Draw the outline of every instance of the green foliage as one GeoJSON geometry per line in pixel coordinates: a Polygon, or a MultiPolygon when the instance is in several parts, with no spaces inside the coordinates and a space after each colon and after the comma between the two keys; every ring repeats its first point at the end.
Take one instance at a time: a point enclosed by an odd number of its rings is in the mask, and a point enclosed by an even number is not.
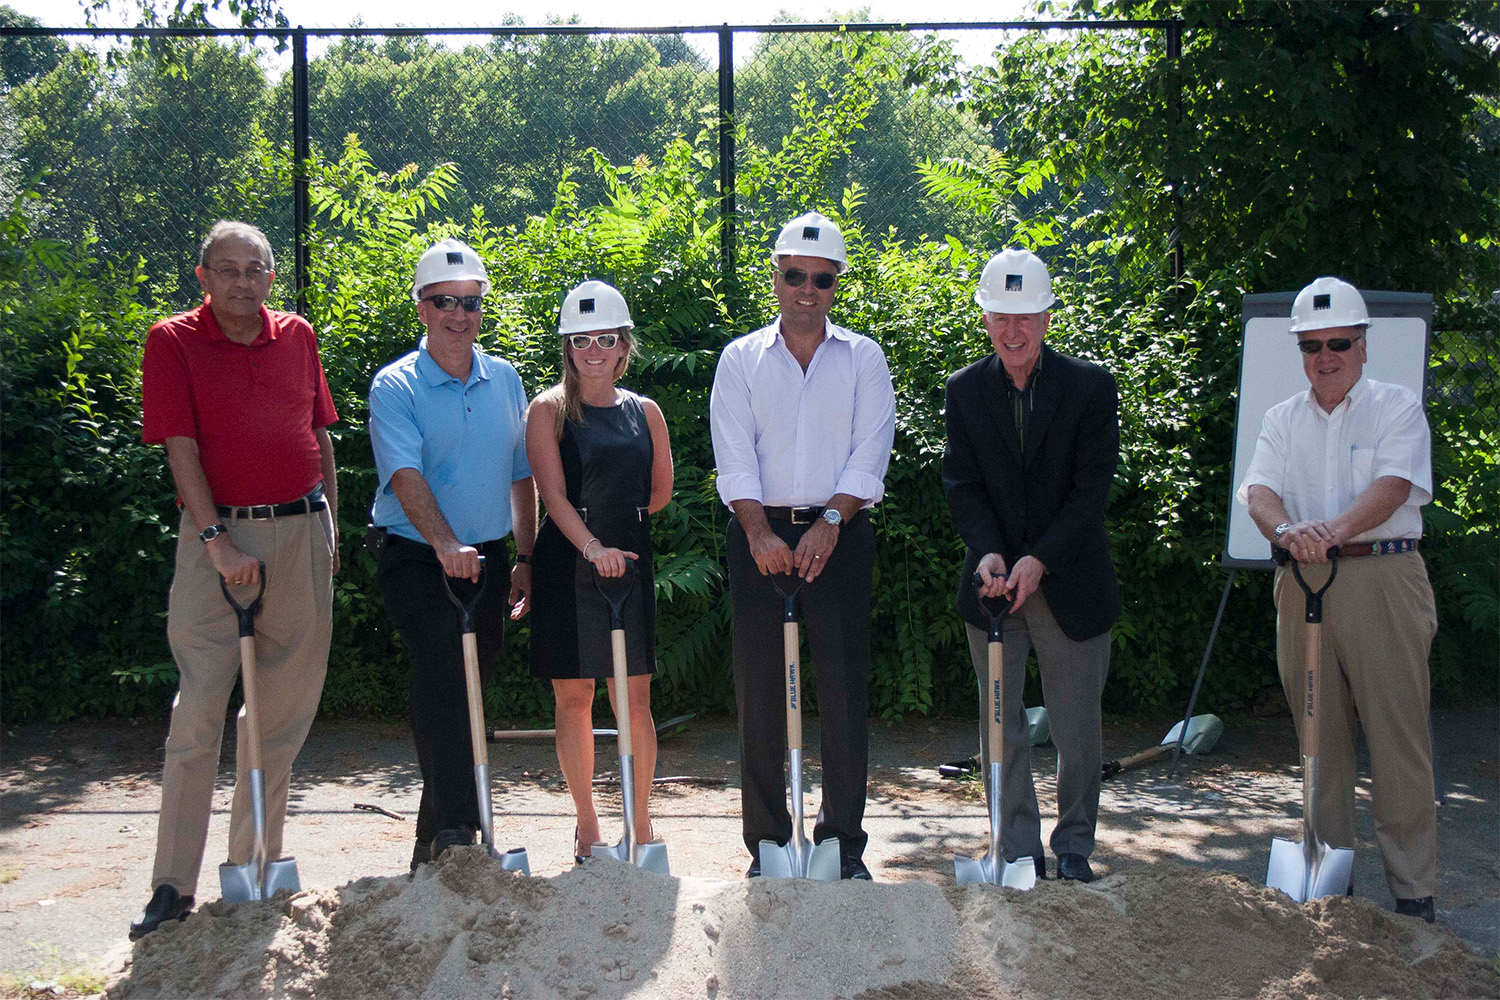
{"type": "MultiPolygon", "coordinates": [[[[878,506],[871,707],[883,717],[973,708],[972,672],[951,597],[962,552],[940,490],[944,378],[989,349],[970,294],[985,258],[1001,245],[1027,245],[1047,255],[1061,298],[1051,342],[1114,372],[1121,396],[1121,463],[1107,514],[1125,600],[1106,697],[1110,709],[1158,708],[1184,699],[1220,594],[1242,295],[1337,270],[1365,285],[1436,291],[1432,414],[1437,489],[1425,544],[1441,613],[1433,676],[1439,693],[1491,692],[1500,631],[1497,308],[1491,297],[1497,194],[1493,19],[1478,5],[1080,3],[1074,16],[1183,16],[1189,24],[1181,61],[1168,62],[1160,33],[1119,31],[1025,36],[983,67],[963,67],[945,43],[866,33],[762,37],[740,79],[736,237],[727,271],[721,258],[716,127],[700,125],[713,76],[680,38],[524,37],[450,49],[419,39],[345,39],[309,67],[315,103],[308,308],[338,410],[341,557],[325,712],[399,714],[407,670],[359,539],[376,483],[364,402],[375,371],[413,348],[420,332],[408,284],[419,253],[450,234],[478,248],[492,267],[481,345],[515,362],[531,395],[557,378],[556,310],[566,289],[589,277],[612,281],[630,301],[643,354],[624,381],[663,406],[677,463],[674,501],[655,518],[661,711],[731,709],[733,702],[720,504],[706,417],[714,365],[724,344],[774,317],[766,247],[785,218],[816,206],[844,226],[853,258],[832,317],[883,344],[896,386],[898,424],[885,501],[878,506]],[[1187,250],[1187,276],[1167,279],[1172,232],[1187,250]],[[957,136],[943,156],[921,140],[924,130],[957,136]]],[[[221,213],[266,221],[281,260],[290,256],[289,82],[272,82],[249,49],[188,43],[171,73],[145,57],[101,64],[84,48],[58,54],[0,98],[16,129],[0,138],[0,191],[36,178],[0,221],[3,599],[7,719],[164,709],[175,679],[162,628],[173,534],[172,488],[161,450],[139,444],[139,347],[151,320],[194,303],[190,245],[143,236],[172,205],[174,234],[197,232],[221,213]],[[189,109],[207,100],[223,118],[206,130],[189,109]]],[[[1204,698],[1219,711],[1247,707],[1276,691],[1268,579],[1240,576],[1204,698]]],[[[492,717],[547,719],[551,693],[528,677],[526,625],[514,628],[488,700],[492,717]]],[[[289,304],[284,276],[272,300],[289,304]]]]}

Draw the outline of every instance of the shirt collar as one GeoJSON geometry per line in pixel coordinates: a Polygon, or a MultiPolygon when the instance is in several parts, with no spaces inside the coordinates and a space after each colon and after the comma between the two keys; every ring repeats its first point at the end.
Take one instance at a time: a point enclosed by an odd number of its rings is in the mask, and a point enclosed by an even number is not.
{"type": "Polygon", "coordinates": [[[242,345],[230,340],[223,331],[211,306],[211,296],[205,294],[203,302],[197,311],[204,328],[211,338],[233,343],[237,346],[258,347],[277,339],[276,325],[272,323],[269,309],[263,304],[258,308],[262,325],[261,333],[248,345],[242,345]]]}
{"type": "MultiPolygon", "coordinates": [[[[418,350],[417,368],[428,385],[435,387],[459,380],[444,371],[431,356],[427,348],[428,338],[424,334],[419,341],[418,350]]],[[[470,376],[465,386],[481,380],[489,380],[492,376],[490,359],[476,348],[471,348],[472,362],[470,376]]]]}
{"type": "Polygon", "coordinates": [[[1325,420],[1331,419],[1342,408],[1346,413],[1357,405],[1367,391],[1368,378],[1360,378],[1350,389],[1343,400],[1336,406],[1332,412],[1325,411],[1318,402],[1311,385],[1307,391],[1305,397],[1307,405],[1316,415],[1325,420]]]}
{"type": "MultiPolygon", "coordinates": [[[[852,341],[852,332],[830,321],[825,320],[825,337],[848,342],[852,341]]],[[[779,315],[775,322],[765,328],[766,335],[763,346],[767,349],[775,345],[778,340],[784,340],[781,331],[781,319],[779,315]]]]}

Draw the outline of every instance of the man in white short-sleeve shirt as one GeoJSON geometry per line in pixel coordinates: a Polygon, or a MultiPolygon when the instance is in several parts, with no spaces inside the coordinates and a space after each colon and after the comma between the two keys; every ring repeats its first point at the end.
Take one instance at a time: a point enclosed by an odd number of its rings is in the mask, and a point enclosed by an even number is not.
{"type": "MultiPolygon", "coordinates": [[[[1265,537],[1304,567],[1304,577],[1315,591],[1328,577],[1329,550],[1338,547],[1338,573],[1324,598],[1323,669],[1320,683],[1318,825],[1331,846],[1354,848],[1355,722],[1362,724],[1370,752],[1375,832],[1398,913],[1434,920],[1436,822],[1430,734],[1428,653],[1436,628],[1435,602],[1418,545],[1422,532],[1420,506],[1432,500],[1430,434],[1420,399],[1408,388],[1362,378],[1369,318],[1363,298],[1351,284],[1324,276],[1302,290],[1294,303],[1291,326],[1310,387],[1267,411],[1250,466],[1236,493],[1265,537]]],[[[1284,564],[1276,573],[1279,672],[1300,736],[1305,703],[1306,624],[1304,594],[1284,564]]]]}
{"type": "Polygon", "coordinates": [[[838,838],[842,879],[870,879],[861,857],[868,838],[862,827],[867,785],[867,711],[874,534],[867,510],[881,499],[894,436],[894,394],[886,359],[875,341],[827,321],[841,274],[848,268],[844,236],[832,221],[813,211],[789,222],[780,233],[773,257],[773,289],[781,310],[776,322],[727,344],[717,365],[711,399],[711,427],[720,497],[734,511],[725,537],[732,605],[732,650],[740,726],[743,836],[752,858],[748,876],[760,875],[759,842],[787,843],[791,831],[784,772],[785,728],[782,600],[773,585],[773,575],[794,574],[803,580],[799,601],[817,682],[824,798],[812,836],[815,842],[838,838]]]}

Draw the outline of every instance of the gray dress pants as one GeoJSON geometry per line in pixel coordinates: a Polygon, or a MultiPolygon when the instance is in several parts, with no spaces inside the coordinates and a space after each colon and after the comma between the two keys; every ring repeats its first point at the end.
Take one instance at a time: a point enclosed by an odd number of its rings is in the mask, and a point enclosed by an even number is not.
{"type": "MultiPolygon", "coordinates": [[[[1110,631],[1080,642],[1068,638],[1058,626],[1040,589],[1007,619],[1003,635],[1004,696],[1006,709],[1002,779],[1003,849],[1007,860],[1043,856],[1039,811],[1031,769],[1030,741],[1023,705],[1026,660],[1031,647],[1036,648],[1051,737],[1058,750],[1058,820],[1049,840],[1054,854],[1073,853],[1088,857],[1094,849],[1102,766],[1101,697],[1108,670],[1111,641],[1110,631]]],[[[965,626],[982,702],[988,667],[987,631],[965,626]]],[[[986,726],[980,725],[983,770],[986,774],[990,760],[986,726]]]]}

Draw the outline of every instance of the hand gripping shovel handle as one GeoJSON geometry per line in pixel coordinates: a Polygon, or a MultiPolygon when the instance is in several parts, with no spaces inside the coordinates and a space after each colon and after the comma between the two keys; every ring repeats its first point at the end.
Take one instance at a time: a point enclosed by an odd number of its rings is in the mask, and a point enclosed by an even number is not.
{"type": "MultiPolygon", "coordinates": [[[[267,581],[265,561],[259,561],[259,589],[249,605],[241,605],[235,599],[224,578],[220,577],[221,592],[237,616],[242,667],[241,671],[248,764],[248,771],[262,771],[260,735],[258,725],[258,702],[256,656],[254,640],[256,618],[260,612],[267,581]]],[[[258,823],[257,830],[258,853],[264,856],[259,844],[264,840],[264,823],[258,823]]]]}

